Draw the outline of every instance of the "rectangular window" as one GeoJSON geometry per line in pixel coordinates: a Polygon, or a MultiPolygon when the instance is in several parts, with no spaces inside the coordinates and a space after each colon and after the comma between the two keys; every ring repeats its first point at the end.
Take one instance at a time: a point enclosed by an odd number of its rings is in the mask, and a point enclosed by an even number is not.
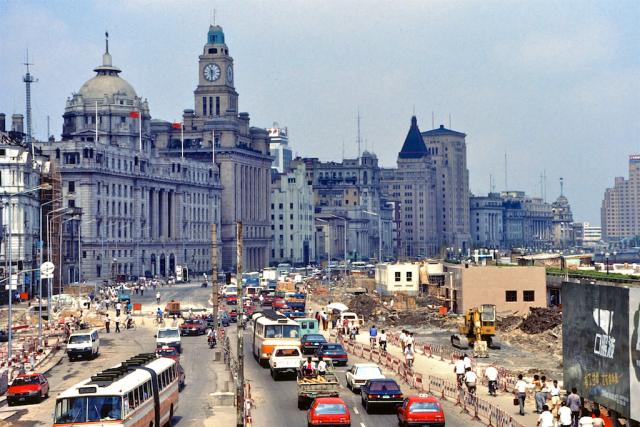
{"type": "MultiPolygon", "coordinates": [[[[213,97],[209,97],[209,108],[210,114],[213,114],[213,97]]],[[[219,115],[219,113],[217,109],[216,111],[216,115],[219,115]]]]}
{"type": "Polygon", "coordinates": [[[506,302],[517,302],[517,291],[506,291],[506,302]]]}
{"type": "Polygon", "coordinates": [[[401,272],[395,272],[395,280],[396,282],[400,282],[401,280],[401,272]]]}
{"type": "Polygon", "coordinates": [[[70,193],[74,193],[75,191],[75,182],[73,181],[69,181],[68,184],[68,192],[70,193]]]}
{"type": "Polygon", "coordinates": [[[523,301],[526,302],[534,302],[535,300],[535,291],[531,290],[527,290],[529,291],[523,291],[523,301]]]}
{"type": "Polygon", "coordinates": [[[216,115],[220,115],[220,97],[216,97],[216,115]]]}
{"type": "Polygon", "coordinates": [[[204,96],[202,101],[203,103],[203,116],[206,116],[207,114],[207,98],[205,97],[204,96]]]}
{"type": "Polygon", "coordinates": [[[411,282],[412,280],[412,272],[406,272],[406,280],[407,282],[411,282]]]}

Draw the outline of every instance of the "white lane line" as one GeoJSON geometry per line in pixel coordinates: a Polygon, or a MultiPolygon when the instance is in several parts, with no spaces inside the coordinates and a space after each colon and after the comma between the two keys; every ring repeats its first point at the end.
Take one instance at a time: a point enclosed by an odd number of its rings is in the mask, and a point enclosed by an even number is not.
{"type": "Polygon", "coordinates": [[[359,415],[359,412],[356,406],[354,406],[353,409],[356,414],[359,415]]]}
{"type": "Polygon", "coordinates": [[[360,423],[360,425],[361,427],[365,427],[365,424],[364,423],[360,423]]]}

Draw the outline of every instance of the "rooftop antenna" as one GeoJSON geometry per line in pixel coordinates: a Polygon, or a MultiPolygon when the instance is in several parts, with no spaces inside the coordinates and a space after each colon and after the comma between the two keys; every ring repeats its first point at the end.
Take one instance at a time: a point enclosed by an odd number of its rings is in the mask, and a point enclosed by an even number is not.
{"type": "Polygon", "coordinates": [[[107,55],[109,53],[108,44],[108,40],[109,34],[108,36],[108,31],[105,32],[106,42],[106,51],[107,55]]]}
{"type": "Polygon", "coordinates": [[[31,95],[30,84],[38,81],[29,72],[29,65],[34,65],[29,63],[28,54],[28,48],[26,54],[27,56],[26,63],[22,64],[27,66],[27,74],[22,78],[26,85],[26,105],[27,127],[26,139],[27,145],[30,145],[31,147],[32,156],[34,156],[34,149],[32,143],[32,129],[31,106],[31,95]]]}
{"type": "Polygon", "coordinates": [[[432,109],[432,130],[435,130],[435,119],[434,112],[432,109]]]}
{"type": "Polygon", "coordinates": [[[563,179],[562,177],[558,180],[560,180],[561,194],[561,195],[559,196],[564,197],[563,188],[563,179]]]}
{"type": "Polygon", "coordinates": [[[217,10],[215,9],[214,8],[213,15],[214,26],[217,25],[217,10]]]}
{"type": "Polygon", "coordinates": [[[344,162],[345,154],[345,143],[343,139],[342,155],[342,159],[344,162]]]}
{"type": "Polygon", "coordinates": [[[358,152],[358,159],[360,159],[361,155],[361,140],[360,125],[360,121],[361,117],[359,112],[359,108],[358,107],[357,126],[357,132],[358,132],[357,136],[358,152]]]}
{"type": "Polygon", "coordinates": [[[544,200],[546,203],[547,191],[547,183],[546,170],[544,170],[544,200]]]}
{"type": "Polygon", "coordinates": [[[505,161],[504,165],[505,169],[505,191],[508,191],[508,181],[507,164],[507,153],[505,148],[505,153],[504,157],[505,161]]]}

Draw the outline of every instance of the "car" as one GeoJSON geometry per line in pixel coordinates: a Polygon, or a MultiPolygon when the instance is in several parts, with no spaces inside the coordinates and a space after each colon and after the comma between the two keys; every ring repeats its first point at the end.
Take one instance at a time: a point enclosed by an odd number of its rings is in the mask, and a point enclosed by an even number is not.
{"type": "Polygon", "coordinates": [[[272,306],[276,298],[274,294],[268,294],[266,295],[265,295],[261,304],[261,306],[272,306]]]}
{"type": "Polygon", "coordinates": [[[226,311],[219,310],[218,312],[219,326],[226,327],[228,327],[232,321],[230,316],[229,315],[226,311]]]}
{"type": "Polygon", "coordinates": [[[44,374],[38,373],[28,373],[30,374],[18,375],[9,388],[6,394],[8,406],[13,406],[18,403],[25,403],[30,400],[39,403],[43,400],[41,399],[48,397],[50,385],[44,374]]]}
{"type": "Polygon", "coordinates": [[[323,358],[331,359],[334,365],[342,364],[346,366],[348,362],[348,356],[341,344],[331,343],[323,343],[319,346],[318,346],[314,352],[314,356],[318,357],[323,356],[323,358]]]}
{"type": "Polygon", "coordinates": [[[396,381],[392,379],[375,379],[373,380],[368,380],[365,384],[361,386],[361,402],[367,413],[370,413],[374,407],[386,407],[391,406],[395,407],[399,406],[403,403],[404,397],[400,388],[396,381]]]}
{"type": "Polygon", "coordinates": [[[271,376],[275,381],[281,374],[288,373],[296,374],[302,361],[302,357],[300,350],[297,346],[276,346],[273,350],[269,360],[269,364],[271,376]]]}
{"type": "Polygon", "coordinates": [[[180,353],[182,353],[181,340],[181,336],[179,328],[176,326],[160,326],[154,338],[156,338],[156,348],[161,348],[165,346],[174,348],[180,353]]]}
{"type": "Polygon", "coordinates": [[[204,320],[207,326],[207,328],[213,328],[216,324],[215,319],[213,313],[207,313],[204,320]]]}
{"type": "Polygon", "coordinates": [[[335,397],[323,397],[315,399],[307,411],[307,416],[308,426],[320,425],[323,426],[342,426],[351,427],[350,414],[347,406],[341,398],[335,397]]]}
{"type": "Polygon", "coordinates": [[[180,327],[180,331],[181,335],[193,335],[191,334],[197,335],[206,334],[207,326],[206,322],[199,319],[193,318],[187,318],[184,322],[180,327]]]}
{"type": "Polygon", "coordinates": [[[172,359],[176,361],[177,362],[179,362],[179,358],[180,356],[177,350],[173,347],[165,346],[161,346],[163,347],[157,348],[155,352],[158,357],[164,357],[172,359]]]}
{"type": "Polygon", "coordinates": [[[231,322],[237,322],[237,315],[238,317],[237,309],[232,309],[229,313],[230,318],[231,322]]]}
{"type": "Polygon", "coordinates": [[[367,380],[378,379],[385,379],[385,377],[378,365],[364,363],[362,364],[355,364],[346,372],[346,378],[347,388],[351,388],[355,392],[359,390],[361,386],[365,384],[367,380]]]}
{"type": "Polygon", "coordinates": [[[437,399],[425,393],[421,393],[417,396],[406,397],[401,406],[399,406],[397,415],[398,419],[398,424],[404,427],[416,427],[420,426],[439,427],[445,427],[445,417],[444,412],[437,399]]]}
{"type": "Polygon", "coordinates": [[[237,296],[233,295],[229,295],[228,297],[227,295],[227,305],[237,305],[237,296]]]}
{"type": "Polygon", "coordinates": [[[325,337],[320,334],[304,334],[301,339],[301,350],[303,354],[309,354],[309,353],[313,354],[316,349],[322,344],[327,342],[325,337]]]}

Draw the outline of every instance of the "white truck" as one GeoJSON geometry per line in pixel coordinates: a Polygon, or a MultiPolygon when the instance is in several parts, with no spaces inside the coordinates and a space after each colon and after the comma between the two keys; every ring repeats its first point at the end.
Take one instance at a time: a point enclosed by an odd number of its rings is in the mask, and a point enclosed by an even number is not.
{"type": "Polygon", "coordinates": [[[355,313],[351,312],[341,312],[338,321],[338,325],[341,326],[343,325],[344,319],[348,319],[349,323],[353,322],[356,326],[360,327],[358,326],[364,325],[364,320],[363,316],[359,316],[355,313]]]}
{"type": "Polygon", "coordinates": [[[274,349],[269,360],[270,372],[273,379],[276,381],[280,374],[288,373],[296,373],[303,359],[299,347],[295,346],[276,346],[274,349]]]}

